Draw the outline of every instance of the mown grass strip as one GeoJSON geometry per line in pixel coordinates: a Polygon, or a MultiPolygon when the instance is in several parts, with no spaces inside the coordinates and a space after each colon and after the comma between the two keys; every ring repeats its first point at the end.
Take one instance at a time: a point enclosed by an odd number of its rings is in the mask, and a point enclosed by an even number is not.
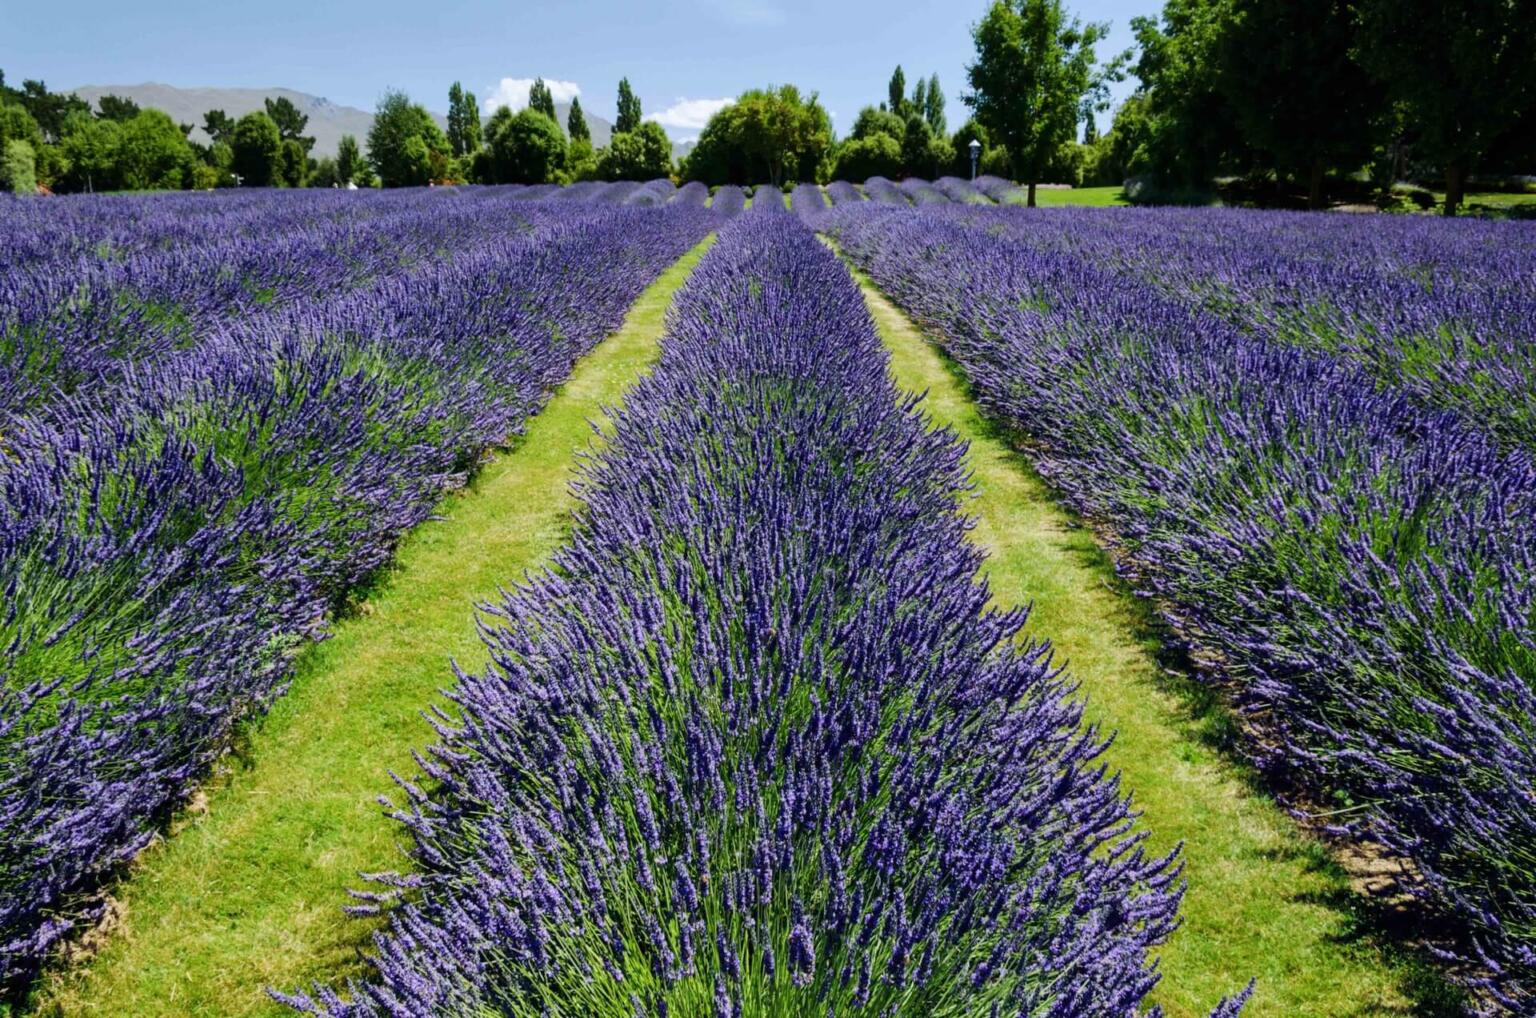
{"type": "Polygon", "coordinates": [[[1163,980],[1153,997],[1172,1016],[1204,1016],[1219,998],[1256,977],[1259,985],[1245,1015],[1316,1017],[1450,1014],[1454,997],[1435,973],[1404,952],[1372,940],[1360,901],[1321,843],[1303,834],[1223,753],[1224,713],[1187,680],[1166,673],[1147,607],[1125,591],[1092,535],[1055,502],[1048,487],[1011,443],[981,416],[960,373],[868,279],[854,270],[891,358],[891,373],[903,390],[929,393],[924,406],[935,422],[952,428],[966,441],[977,490],[974,536],[990,553],[986,568],[998,605],[1034,604],[1028,631],[1051,642],[1089,702],[1087,717],[1118,733],[1106,759],[1132,793],[1159,852],[1183,840],[1188,883],[1183,926],[1162,951],[1163,980]]]}
{"type": "Polygon", "coordinates": [[[411,752],[432,742],[433,733],[421,714],[450,682],[449,657],[470,669],[485,662],[472,608],[544,561],[566,540],[573,501],[569,488],[578,456],[594,438],[590,426],[654,360],[670,299],[709,246],[712,236],[678,261],[640,296],[622,328],[585,357],[512,448],[487,465],[468,489],[445,500],[442,521],[428,522],[407,536],[391,569],[355,615],[336,624],[333,638],[306,651],[291,690],[254,731],[227,778],[211,789],[207,811],[185,817],[176,835],[147,853],[120,893],[122,923],[95,957],[52,975],[38,994],[38,1014],[166,1016],[286,1014],[264,992],[359,972],[371,925],[342,915],[347,889],[361,884],[357,873],[401,867],[397,824],[384,817],[376,797],[393,792],[387,773],[414,774],[411,752]]]}

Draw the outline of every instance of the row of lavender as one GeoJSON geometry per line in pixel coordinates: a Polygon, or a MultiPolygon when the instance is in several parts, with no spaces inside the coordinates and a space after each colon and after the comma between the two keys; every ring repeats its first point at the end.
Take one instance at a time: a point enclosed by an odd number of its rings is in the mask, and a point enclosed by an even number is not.
{"type": "Polygon", "coordinates": [[[1523,1014],[1531,1006],[1536,957],[1536,468],[1524,453],[1506,453],[1455,414],[1430,412],[1349,362],[1250,334],[1120,270],[1012,230],[999,214],[965,225],[950,215],[862,206],[830,212],[831,228],[850,255],[902,306],[943,337],[989,411],[1039,441],[1048,474],[1079,508],[1111,529],[1132,573],[1181,629],[1221,655],[1252,734],[1248,749],[1306,812],[1414,860],[1417,893],[1459,922],[1491,974],[1490,993],[1523,1014]]]}
{"type": "Polygon", "coordinates": [[[408,782],[397,816],[412,836],[417,873],[383,879],[359,908],[388,910],[371,981],[280,998],[311,1014],[698,1015],[1131,1015],[1158,978],[1147,953],[1173,929],[1181,892],[1174,858],[1146,859],[1118,783],[1095,761],[1103,746],[1040,645],[1018,643],[1024,613],[993,613],[957,503],[967,486],[960,445],[897,396],[859,292],[841,265],[782,205],[757,193],[750,213],[728,227],[678,297],[657,370],[629,393],[609,443],[587,470],[574,536],[550,570],[487,609],[488,671],[457,676],[455,721],[442,723],[425,791],[408,782]]]}
{"type": "MultiPolygon", "coordinates": [[[[3,418],[0,466],[0,872],[0,985],[24,982],[61,935],[97,910],[100,882],[138,851],[228,744],[234,726],[280,695],[297,644],[323,633],[328,610],[388,557],[400,534],[427,516],[444,489],[458,483],[483,449],[514,434],[581,354],[614,328],[641,289],[713,227],[716,218],[698,209],[593,207],[564,201],[533,211],[512,194],[475,194],[473,215],[456,216],[454,200],[418,194],[411,199],[368,196],[388,209],[372,216],[418,257],[370,266],[328,297],[304,290],[240,315],[241,304],[181,309],[179,281],[137,291],[133,299],[182,312],[195,327],[169,346],[122,341],[107,331],[87,338],[120,357],[121,370],[68,396],[60,392],[3,418]],[[402,220],[397,203],[425,213],[402,220]]],[[[91,215],[175,216],[192,196],[109,202],[91,215]]],[[[291,202],[329,211],[332,198],[268,194],[273,219],[294,217],[291,202]]],[[[232,204],[231,233],[256,205],[241,195],[232,204]]],[[[225,258],[230,246],[210,240],[207,257],[225,258]]],[[[14,314],[0,325],[8,339],[18,331],[14,314]]],[[[266,242],[289,251],[287,237],[266,242]]]]}
{"type": "Polygon", "coordinates": [[[1181,301],[1223,317],[1251,334],[1342,357],[1360,364],[1383,384],[1403,389],[1429,408],[1450,411],[1491,432],[1504,446],[1536,451],[1536,230],[1481,221],[1432,222],[1416,217],[1373,217],[1367,226],[1354,218],[1231,210],[1080,210],[1034,215],[1015,209],[986,223],[1033,247],[1072,252],[1091,262],[1144,278],[1181,301]]]}

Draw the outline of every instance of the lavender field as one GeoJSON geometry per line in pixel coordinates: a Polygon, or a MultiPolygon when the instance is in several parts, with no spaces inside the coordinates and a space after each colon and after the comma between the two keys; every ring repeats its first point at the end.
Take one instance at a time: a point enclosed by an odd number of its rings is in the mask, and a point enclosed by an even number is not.
{"type": "Polygon", "coordinates": [[[634,373],[574,468],[573,504],[544,559],[505,567],[477,618],[481,660],[434,651],[446,702],[411,704],[432,722],[412,773],[379,771],[365,799],[382,798],[399,848],[307,907],[356,915],[356,946],[298,970],[251,969],[257,1005],[185,1012],[344,1015],[1079,1015],[1331,1013],[1296,1003],[1331,974],[1249,970],[1271,947],[1211,942],[1202,984],[1164,997],[1162,954],[1175,949],[1204,844],[1168,845],[1115,763],[1115,738],[1027,608],[1042,593],[986,571],[968,443],[892,382],[891,354],[867,303],[880,293],[927,335],[1025,475],[1084,523],[1114,568],[1227,721],[1221,759],[1317,853],[1385,858],[1408,937],[1360,922],[1369,950],[1405,951],[1448,987],[1439,1013],[1528,1014],[1536,1003],[1536,231],[1529,224],[1205,209],[1024,209],[1008,180],[871,180],[746,188],[667,181],[295,193],[248,191],[0,202],[0,914],[0,1013],[45,1013],[38,982],[87,969],[75,945],[113,934],[114,903],[192,800],[223,809],[210,777],[284,696],[311,647],[369,606],[407,536],[430,527],[491,458],[512,448],[661,277],[712,243],[669,301],[653,366],[634,373]]]}

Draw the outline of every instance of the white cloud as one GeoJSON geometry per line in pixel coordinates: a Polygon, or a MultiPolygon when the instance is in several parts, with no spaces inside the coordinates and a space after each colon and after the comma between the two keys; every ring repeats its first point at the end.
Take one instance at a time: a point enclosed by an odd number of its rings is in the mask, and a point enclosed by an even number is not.
{"type": "MultiPolygon", "coordinates": [[[[529,90],[536,79],[503,77],[496,86],[487,86],[482,103],[483,112],[490,113],[504,105],[517,112],[527,106],[529,90]]],[[[573,82],[546,78],[545,83],[556,103],[565,103],[582,93],[579,85],[573,82]]]]}
{"type": "Polygon", "coordinates": [[[733,100],[726,98],[713,98],[695,99],[679,98],[675,103],[660,112],[648,114],[645,119],[657,122],[665,127],[681,130],[698,131],[704,128],[712,115],[730,104],[733,100]]]}

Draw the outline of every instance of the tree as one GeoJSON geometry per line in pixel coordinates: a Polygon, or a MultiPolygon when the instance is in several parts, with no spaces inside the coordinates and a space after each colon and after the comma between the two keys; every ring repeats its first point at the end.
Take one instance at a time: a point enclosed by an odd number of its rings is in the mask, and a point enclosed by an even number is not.
{"type": "Polygon", "coordinates": [[[558,124],[558,120],[551,91],[541,77],[535,79],[530,87],[528,108],[544,114],[551,120],[558,124]]]}
{"type": "Polygon", "coordinates": [[[972,91],[963,97],[992,137],[1008,151],[1014,172],[1028,185],[1028,205],[1035,206],[1036,187],[1048,165],[1066,142],[1075,138],[1084,99],[1117,65],[1102,69],[1096,68],[1095,45],[1107,34],[1107,24],[1083,24],[1065,14],[1060,0],[997,0],[972,31],[978,57],[967,69],[972,91]]]}
{"type": "Polygon", "coordinates": [[[278,129],[280,137],[285,141],[296,141],[301,145],[306,156],[315,143],[315,138],[304,136],[303,132],[307,126],[308,116],[304,114],[286,97],[264,99],[265,110],[278,129]]]}
{"type": "Polygon", "coordinates": [[[888,111],[898,116],[902,116],[906,103],[906,91],[905,76],[901,66],[897,65],[888,83],[888,111]]]}
{"type": "Polygon", "coordinates": [[[336,159],[336,181],[343,187],[350,183],[357,183],[357,174],[361,161],[361,154],[355,136],[348,134],[342,136],[339,141],[336,159]]]}
{"type": "Polygon", "coordinates": [[[306,186],[309,175],[309,161],[306,150],[299,139],[283,139],[281,146],[281,159],[279,171],[279,182],[281,186],[300,188],[306,186]]]}
{"type": "Polygon", "coordinates": [[[208,110],[204,115],[204,130],[214,142],[229,142],[233,134],[236,121],[221,109],[208,110]]]}
{"type": "Polygon", "coordinates": [[[273,120],[264,111],[253,111],[240,118],[236,124],[230,144],[233,156],[232,169],[244,186],[273,186],[279,182],[281,167],[283,141],[273,120]]]}
{"type": "Polygon", "coordinates": [[[907,106],[908,111],[920,117],[924,117],[927,106],[927,79],[919,77],[914,87],[911,99],[907,106]]]}
{"type": "Polygon", "coordinates": [[[850,138],[838,148],[834,170],[836,178],[851,181],[862,181],[874,176],[894,177],[899,175],[902,164],[902,145],[893,137],[881,131],[862,138],[850,138]]]}
{"type": "Polygon", "coordinates": [[[112,190],[120,186],[117,173],[119,148],[122,136],[122,125],[115,121],[98,119],[87,112],[76,111],[66,118],[61,128],[60,144],[68,169],[64,177],[64,184],[71,190],[112,190]]]}
{"type": "Polygon", "coordinates": [[[481,146],[481,128],[478,109],[474,95],[463,87],[458,81],[450,87],[447,137],[451,151],[456,157],[471,156],[481,146]]]}
{"type": "Polygon", "coordinates": [[[929,80],[926,95],[926,100],[921,111],[930,129],[935,137],[943,137],[947,131],[947,125],[945,113],[945,100],[936,71],[929,80]]]}
{"type": "Polygon", "coordinates": [[[556,181],[565,169],[567,151],[564,137],[555,121],[540,111],[528,108],[514,114],[505,105],[496,111],[487,125],[486,140],[486,158],[476,162],[484,183],[543,183],[556,181]]]}
{"type": "Polygon", "coordinates": [[[573,145],[579,141],[586,141],[590,144],[591,135],[590,130],[581,107],[579,97],[573,97],[567,117],[567,136],[573,145]]]}
{"type": "Polygon", "coordinates": [[[897,141],[898,146],[905,135],[905,121],[900,116],[885,109],[868,106],[861,109],[850,132],[851,139],[866,139],[876,134],[884,134],[897,141]]]}
{"type": "Polygon", "coordinates": [[[368,158],[385,187],[425,185],[433,178],[434,168],[440,162],[444,168],[450,152],[447,138],[423,106],[412,103],[403,91],[389,90],[380,99],[367,140],[368,158]]]}
{"type": "Polygon", "coordinates": [[[1536,107],[1536,20],[1526,3],[1504,0],[1457,4],[1415,0],[1364,0],[1359,4],[1362,32],[1358,48],[1363,63],[1386,87],[1391,100],[1401,105],[1417,136],[1416,149],[1443,165],[1446,189],[1445,215],[1454,216],[1463,201],[1466,179],[1480,158],[1514,130],[1522,115],[1536,107]]]}
{"type": "Polygon", "coordinates": [[[191,185],[191,168],[195,162],[194,153],[177,124],[165,112],[155,109],[145,109],[121,125],[122,131],[118,151],[118,168],[121,186],[130,189],[175,189],[191,185]]]}
{"type": "Polygon", "coordinates": [[[2,71],[0,73],[0,104],[12,104],[20,106],[33,118],[42,133],[45,143],[57,143],[61,137],[65,119],[72,113],[81,112],[90,113],[90,105],[73,93],[63,94],[50,92],[43,81],[26,79],[19,90],[5,87],[2,71]]]}
{"type": "Polygon", "coordinates": [[[35,194],[37,190],[35,151],[28,142],[13,138],[0,145],[0,186],[16,194],[35,194]]]}
{"type": "Polygon", "coordinates": [[[683,168],[683,176],[710,184],[761,182],[765,177],[776,186],[790,175],[799,180],[820,180],[826,173],[832,146],[831,122],[815,93],[805,98],[793,84],[776,88],[750,90],[711,117],[683,168]]]}
{"type": "Polygon", "coordinates": [[[635,131],[614,133],[608,147],[598,156],[597,174],[601,179],[616,180],[649,180],[670,175],[672,169],[671,142],[660,125],[654,122],[645,122],[635,131]]]}
{"type": "Polygon", "coordinates": [[[130,99],[111,94],[101,96],[98,100],[98,106],[101,118],[124,123],[130,120],[140,112],[138,104],[130,99]]]}
{"type": "Polygon", "coordinates": [[[618,88],[618,97],[617,118],[613,129],[615,133],[629,133],[638,129],[642,120],[642,111],[640,101],[634,94],[626,77],[621,79],[618,88]]]}

